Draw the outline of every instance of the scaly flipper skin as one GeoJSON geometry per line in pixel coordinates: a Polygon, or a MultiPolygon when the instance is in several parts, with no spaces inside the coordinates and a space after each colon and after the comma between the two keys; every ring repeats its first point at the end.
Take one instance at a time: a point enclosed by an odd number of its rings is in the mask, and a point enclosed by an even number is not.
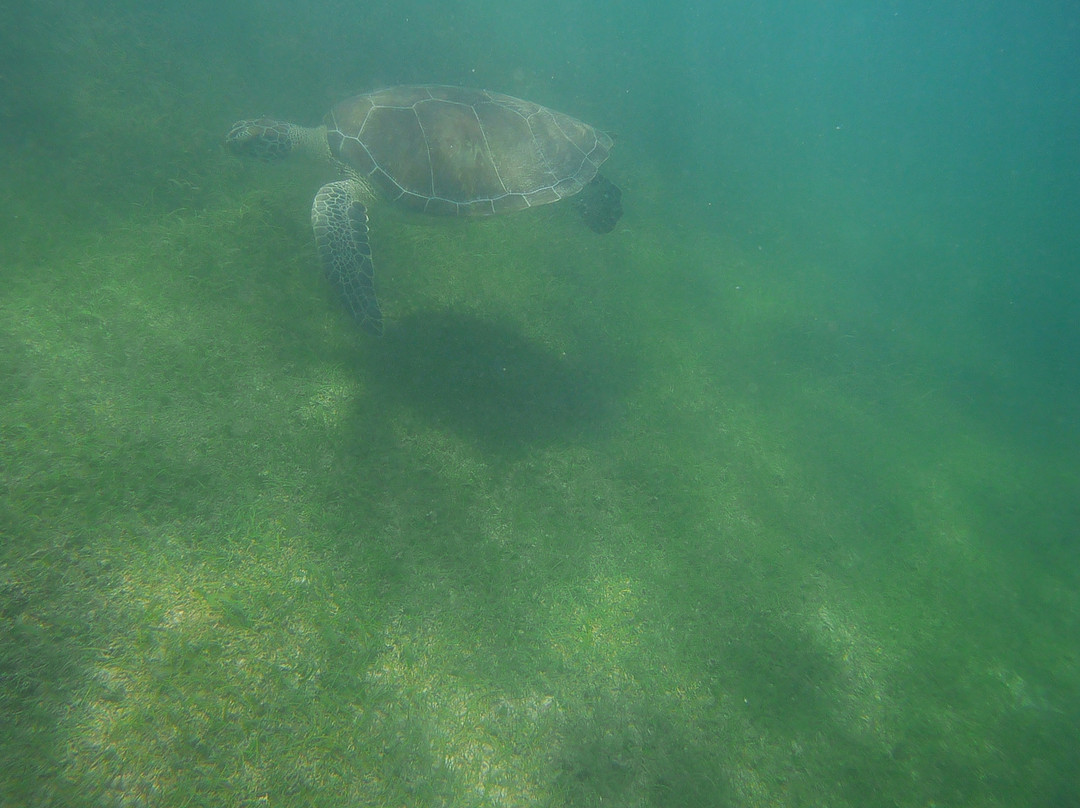
{"type": "Polygon", "coordinates": [[[383,322],[374,287],[374,270],[368,238],[367,211],[359,198],[353,181],[343,180],[324,185],[317,193],[312,208],[312,225],[325,276],[337,287],[348,310],[363,329],[376,336],[382,336],[383,322]]]}

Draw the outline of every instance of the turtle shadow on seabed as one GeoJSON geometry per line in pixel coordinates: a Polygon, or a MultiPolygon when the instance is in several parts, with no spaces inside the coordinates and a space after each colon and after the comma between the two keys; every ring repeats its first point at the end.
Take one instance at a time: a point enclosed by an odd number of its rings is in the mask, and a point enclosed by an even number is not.
{"type": "Polygon", "coordinates": [[[604,347],[601,340],[587,340],[588,351],[573,358],[549,353],[509,327],[451,310],[416,313],[390,327],[374,352],[372,380],[389,396],[474,439],[488,451],[513,453],[534,444],[603,434],[625,392],[632,373],[625,366],[626,360],[604,347]]]}

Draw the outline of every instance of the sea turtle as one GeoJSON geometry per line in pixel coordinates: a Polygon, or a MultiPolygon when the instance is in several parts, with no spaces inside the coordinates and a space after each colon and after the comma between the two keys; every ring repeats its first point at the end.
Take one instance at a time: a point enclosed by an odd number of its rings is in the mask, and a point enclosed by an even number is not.
{"type": "Polygon", "coordinates": [[[343,100],[328,113],[322,126],[310,128],[267,118],[238,121],[224,138],[229,150],[273,162],[299,150],[331,161],[345,178],[324,185],[315,196],[310,215],[324,273],[337,286],[349,311],[364,329],[377,335],[382,334],[382,316],[374,290],[367,207],[377,194],[411,210],[440,215],[492,215],[541,205],[577,195],[578,209],[596,232],[609,232],[622,214],[620,190],[596,172],[614,146],[612,136],[562,113],[500,93],[446,86],[420,85],[388,88],[343,100]]]}

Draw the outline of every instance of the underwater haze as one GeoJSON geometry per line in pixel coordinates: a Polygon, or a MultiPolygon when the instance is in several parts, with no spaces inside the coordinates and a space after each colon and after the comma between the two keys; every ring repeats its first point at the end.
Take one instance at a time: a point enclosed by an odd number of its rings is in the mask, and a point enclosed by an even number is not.
{"type": "Polygon", "coordinates": [[[25,806],[745,807],[1044,808],[1080,805],[1080,10],[1076,2],[566,2],[103,2],[45,0],[0,5],[0,805],[25,806]],[[270,165],[229,154],[223,140],[234,120],[268,115],[310,126],[350,95],[404,83],[487,88],[558,109],[617,137],[603,173],[622,190],[623,216],[609,234],[591,233],[568,202],[486,219],[435,218],[373,204],[368,224],[386,335],[362,332],[323,277],[309,217],[313,197],[334,168],[304,159],[270,165]]]}

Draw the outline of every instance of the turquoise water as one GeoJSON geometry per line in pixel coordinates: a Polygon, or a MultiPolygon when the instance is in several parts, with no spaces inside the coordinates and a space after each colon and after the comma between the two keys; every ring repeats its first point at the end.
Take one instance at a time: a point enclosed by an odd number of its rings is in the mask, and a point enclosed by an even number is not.
{"type": "Polygon", "coordinates": [[[0,804],[22,805],[1064,806],[1077,804],[1080,582],[1077,575],[1080,191],[1080,11],[1069,4],[675,4],[531,4],[191,3],[41,3],[0,8],[0,804]],[[334,103],[356,92],[410,81],[488,87],[564,111],[618,135],[604,173],[622,188],[625,215],[612,234],[596,236],[562,205],[484,221],[434,221],[373,208],[372,243],[388,335],[375,341],[354,328],[322,280],[308,222],[311,195],[333,175],[315,165],[251,165],[225,153],[221,140],[234,119],[267,114],[314,125],[334,103]]]}

